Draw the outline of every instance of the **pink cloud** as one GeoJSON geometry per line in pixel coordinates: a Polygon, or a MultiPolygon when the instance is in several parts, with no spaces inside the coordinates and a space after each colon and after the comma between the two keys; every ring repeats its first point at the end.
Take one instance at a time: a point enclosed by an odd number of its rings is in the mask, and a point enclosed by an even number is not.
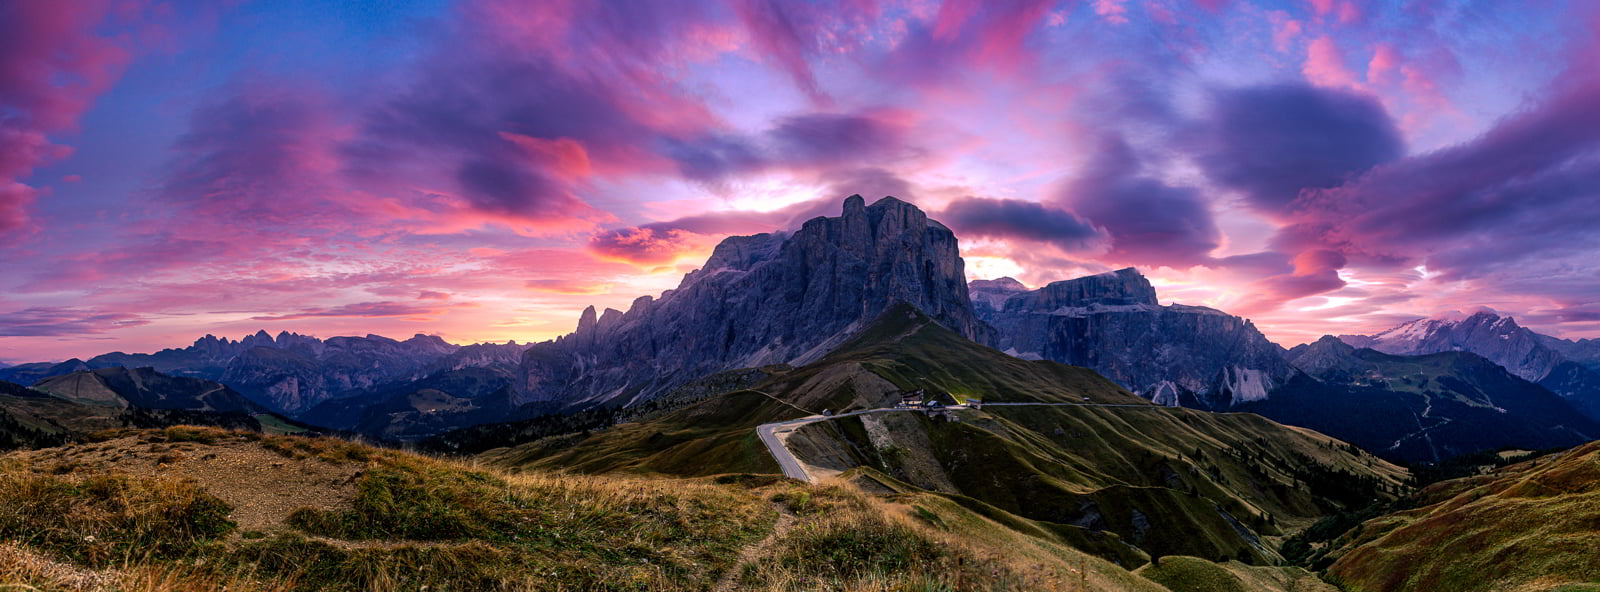
{"type": "Polygon", "coordinates": [[[1268,15],[1269,23],[1273,26],[1272,33],[1274,48],[1281,53],[1287,53],[1293,44],[1304,32],[1303,26],[1301,22],[1292,18],[1285,11],[1271,11],[1268,15]]]}
{"type": "Polygon", "coordinates": [[[1313,8],[1314,12],[1319,16],[1324,16],[1332,12],[1335,7],[1335,0],[1307,0],[1309,5],[1313,8]]]}
{"type": "Polygon", "coordinates": [[[1399,54],[1392,43],[1383,42],[1376,45],[1374,49],[1374,53],[1368,64],[1367,81],[1373,84],[1377,84],[1391,80],[1393,76],[1400,66],[1401,59],[1399,54]]]}
{"type": "Polygon", "coordinates": [[[1308,80],[1319,85],[1337,87],[1355,87],[1359,85],[1354,75],[1347,67],[1339,48],[1331,37],[1323,36],[1312,40],[1307,47],[1307,56],[1302,69],[1303,73],[1308,80]]]}
{"type": "Polygon", "coordinates": [[[1340,3],[1338,10],[1338,19],[1341,24],[1347,25],[1359,23],[1366,17],[1360,5],[1352,1],[1347,1],[1340,3]]]}
{"type": "Polygon", "coordinates": [[[1096,14],[1108,22],[1114,24],[1124,24],[1128,22],[1127,13],[1127,9],[1124,4],[1126,0],[1095,0],[1093,8],[1096,14]]]}
{"type": "Polygon", "coordinates": [[[322,317],[359,317],[363,318],[384,317],[429,317],[439,315],[445,307],[435,306],[422,306],[392,302],[363,302],[324,308],[310,308],[288,314],[255,316],[249,319],[256,321],[274,321],[295,320],[322,317]]]}
{"type": "Polygon", "coordinates": [[[698,239],[691,233],[676,229],[661,229],[649,227],[634,227],[607,231],[596,235],[590,240],[589,249],[597,255],[608,260],[642,264],[658,264],[670,262],[687,253],[702,250],[703,238],[698,239]]]}
{"type": "Polygon", "coordinates": [[[69,155],[70,149],[51,140],[48,135],[70,130],[92,101],[115,81],[130,59],[130,52],[116,40],[98,35],[96,29],[113,16],[109,1],[86,0],[82,2],[20,2],[7,6],[5,19],[0,20],[0,111],[7,114],[0,122],[0,233],[11,234],[28,223],[27,209],[40,193],[20,183],[36,166],[69,155]]]}
{"type": "Polygon", "coordinates": [[[72,336],[98,334],[117,329],[146,325],[151,322],[137,314],[62,307],[34,307],[0,314],[0,337],[72,336]]]}
{"type": "Polygon", "coordinates": [[[589,295],[604,294],[611,291],[613,284],[609,283],[598,283],[557,279],[537,279],[524,282],[526,288],[533,291],[572,295],[589,295]]]}

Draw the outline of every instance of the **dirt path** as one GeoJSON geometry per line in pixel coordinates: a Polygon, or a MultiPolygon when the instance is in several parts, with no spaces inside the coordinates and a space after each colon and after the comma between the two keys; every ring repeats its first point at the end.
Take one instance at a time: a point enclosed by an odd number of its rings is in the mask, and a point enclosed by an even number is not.
{"type": "Polygon", "coordinates": [[[739,589],[738,580],[744,566],[754,563],[764,557],[771,556],[778,542],[794,527],[797,517],[785,507],[780,504],[773,504],[778,514],[778,518],[771,533],[761,540],[743,549],[737,561],[712,589],[716,592],[731,592],[739,589]]]}

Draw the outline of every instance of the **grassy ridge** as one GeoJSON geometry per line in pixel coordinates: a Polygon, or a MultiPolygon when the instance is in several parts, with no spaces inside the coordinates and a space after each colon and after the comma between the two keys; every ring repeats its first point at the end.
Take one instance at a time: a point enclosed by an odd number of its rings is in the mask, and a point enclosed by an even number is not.
{"type": "MultiPolygon", "coordinates": [[[[179,427],[158,431],[122,431],[109,440],[38,454],[0,456],[0,585],[50,591],[121,590],[140,592],[327,590],[725,590],[886,592],[940,590],[1011,592],[1042,590],[1161,592],[1170,590],[1155,581],[1074,548],[1048,526],[954,496],[918,490],[865,468],[859,474],[904,491],[867,496],[844,481],[815,487],[771,476],[734,474],[704,479],[649,479],[505,472],[334,440],[179,427]],[[281,523],[261,530],[241,530],[230,518],[237,509],[182,474],[147,476],[125,474],[73,460],[75,451],[124,446],[128,455],[150,442],[225,466],[241,449],[274,455],[290,466],[338,465],[359,468],[358,479],[342,504],[294,511],[281,523]]],[[[1262,591],[1302,591],[1263,579],[1262,591]]]]}
{"type": "Polygon", "coordinates": [[[1350,592],[1448,590],[1471,591],[1573,590],[1600,589],[1600,488],[1600,443],[1591,443],[1572,450],[1513,465],[1486,475],[1441,482],[1428,487],[1418,497],[1419,507],[1370,520],[1344,536],[1344,548],[1328,572],[1350,592]]]}

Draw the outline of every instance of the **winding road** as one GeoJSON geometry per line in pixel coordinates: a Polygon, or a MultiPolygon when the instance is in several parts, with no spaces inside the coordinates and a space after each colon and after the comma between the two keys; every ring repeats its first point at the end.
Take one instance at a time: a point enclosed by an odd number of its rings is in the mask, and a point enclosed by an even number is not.
{"type": "MultiPolygon", "coordinates": [[[[805,425],[821,421],[868,414],[894,412],[927,412],[922,408],[906,408],[895,407],[851,411],[830,416],[813,415],[796,419],[759,425],[756,429],[759,438],[779,465],[786,477],[813,483],[817,482],[806,469],[804,464],[787,448],[784,436],[805,425]]],[[[1013,406],[1065,406],[1088,407],[1166,409],[1166,407],[1152,404],[1059,403],[1024,402],[983,402],[980,407],[1013,406]]],[[[942,409],[951,411],[973,409],[965,404],[948,406],[942,409]]]]}

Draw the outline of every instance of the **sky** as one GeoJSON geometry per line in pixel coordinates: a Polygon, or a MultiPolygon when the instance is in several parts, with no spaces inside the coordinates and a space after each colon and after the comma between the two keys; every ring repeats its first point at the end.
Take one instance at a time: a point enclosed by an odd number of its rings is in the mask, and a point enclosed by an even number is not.
{"type": "Polygon", "coordinates": [[[959,235],[970,280],[1012,276],[1031,286],[1134,265],[1152,279],[1163,303],[1207,305],[1250,318],[1270,338],[1288,347],[1327,334],[1376,332],[1404,321],[1494,309],[1548,335],[1600,338],[1600,13],[1586,1],[1048,0],[691,0],[620,2],[488,0],[258,1],[78,0],[0,4],[0,364],[181,347],[203,334],[438,335],[454,342],[541,341],[572,331],[584,306],[624,308],[636,297],[672,288],[725,236],[792,229],[811,216],[837,214],[846,195],[896,196],[916,204],[959,235]]]}

